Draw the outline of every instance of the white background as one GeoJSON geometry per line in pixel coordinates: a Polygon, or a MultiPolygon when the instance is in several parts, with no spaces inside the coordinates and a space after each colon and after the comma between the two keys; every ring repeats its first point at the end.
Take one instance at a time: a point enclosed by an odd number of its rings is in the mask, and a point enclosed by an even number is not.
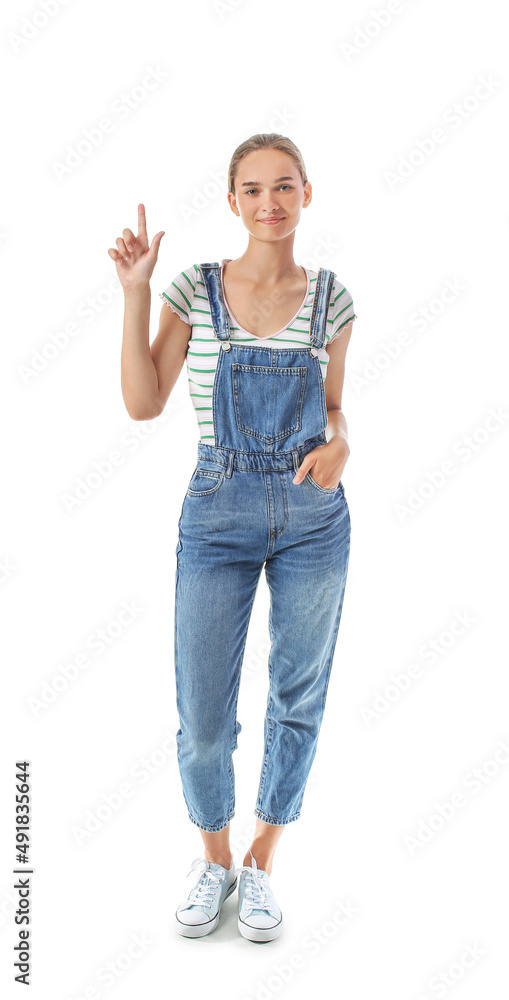
{"type": "MultiPolygon", "coordinates": [[[[0,988],[3,996],[19,996],[14,974],[15,761],[32,762],[32,997],[57,1000],[178,996],[257,1000],[314,995],[383,1000],[500,997],[507,993],[507,790],[509,759],[506,674],[508,393],[507,388],[507,38],[502,2],[334,3],[257,2],[170,4],[71,0],[44,18],[41,3],[5,3],[2,15],[2,198],[0,252],[3,283],[1,604],[4,654],[1,737],[0,988]],[[357,318],[349,348],[344,395],[351,453],[342,477],[353,523],[349,577],[320,741],[299,821],[287,826],[276,852],[271,883],[285,918],[281,938],[264,946],[245,941],[237,931],[237,894],[225,903],[218,930],[202,940],[180,939],[173,930],[173,913],[187,891],[186,872],[202,851],[201,835],[187,818],[174,749],[173,603],[178,516],[195,461],[198,432],[184,370],[159,421],[131,421],[119,388],[123,295],[108,250],[127,225],[136,230],[138,202],[145,203],[149,235],[166,230],[152,282],[151,340],[157,334],[161,290],[186,266],[243,254],[248,234],[227,205],[226,169],[236,145],[256,132],[288,134],[302,151],[314,194],[295,235],[295,262],[332,268],[353,296],[357,318]],[[109,816],[104,801],[128,784],[132,793],[109,816]],[[130,625],[115,626],[124,601],[140,608],[130,625]],[[62,670],[82,654],[89,659],[65,686],[62,670]],[[100,654],[89,643],[102,628],[110,638],[100,654]],[[91,129],[100,140],[88,150],[80,144],[91,129]],[[90,476],[89,496],[69,503],[90,476]],[[136,934],[147,948],[127,957],[136,934]],[[460,635],[450,630],[459,615],[467,616],[460,635]],[[117,970],[113,985],[103,975],[108,962],[117,970]],[[66,157],[80,147],[83,154],[65,170],[66,157]],[[144,757],[154,773],[137,778],[144,757]],[[122,459],[104,474],[112,451],[122,459]],[[134,105],[120,114],[124,94],[134,105]]],[[[267,689],[268,591],[262,574],[249,631],[237,716],[243,727],[234,759],[238,799],[231,827],[235,864],[241,865],[253,831],[267,689]]]]}

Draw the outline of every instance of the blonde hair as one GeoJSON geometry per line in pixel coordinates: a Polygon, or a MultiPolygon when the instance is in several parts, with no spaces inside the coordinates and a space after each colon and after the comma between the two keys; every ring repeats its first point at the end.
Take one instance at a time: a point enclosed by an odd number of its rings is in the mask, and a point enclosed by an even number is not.
{"type": "Polygon", "coordinates": [[[304,162],[301,152],[291,139],[276,133],[263,133],[253,135],[238,146],[232,156],[228,170],[228,191],[235,194],[235,179],[239,163],[250,152],[261,149],[277,149],[289,155],[294,159],[302,179],[303,185],[308,181],[304,162]]]}

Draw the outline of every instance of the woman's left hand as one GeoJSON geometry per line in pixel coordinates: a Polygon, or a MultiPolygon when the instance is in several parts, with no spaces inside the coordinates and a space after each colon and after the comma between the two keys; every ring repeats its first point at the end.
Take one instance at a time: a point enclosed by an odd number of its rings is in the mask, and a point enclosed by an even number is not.
{"type": "Polygon", "coordinates": [[[300,484],[308,472],[312,471],[312,477],[318,485],[325,489],[335,489],[339,484],[345,465],[350,453],[349,445],[343,436],[335,435],[330,441],[325,444],[316,447],[306,454],[292,481],[295,484],[300,484]]]}

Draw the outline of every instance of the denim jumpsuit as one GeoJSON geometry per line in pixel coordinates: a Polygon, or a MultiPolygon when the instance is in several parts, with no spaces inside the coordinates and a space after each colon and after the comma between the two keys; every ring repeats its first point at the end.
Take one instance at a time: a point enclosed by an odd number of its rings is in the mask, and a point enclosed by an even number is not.
{"type": "Polygon", "coordinates": [[[175,582],[175,659],[176,697],[180,726],[176,734],[177,756],[183,791],[190,820],[206,832],[220,831],[234,815],[235,793],[232,756],[242,727],[237,718],[237,702],[246,637],[257,586],[263,566],[270,594],[269,632],[271,645],[268,663],[269,689],[264,727],[264,746],[255,815],[270,824],[283,825],[299,818],[307,779],[315,756],[342,609],[350,549],[350,514],[341,481],[336,488],[323,488],[308,473],[299,485],[291,482],[306,453],[326,441],[327,414],[324,385],[317,349],[323,346],[334,271],[319,268],[310,327],[310,345],[287,348],[232,343],[222,291],[219,262],[199,265],[210,304],[214,334],[220,343],[212,394],[214,446],[199,440],[197,462],[184,498],[179,522],[175,582]]]}

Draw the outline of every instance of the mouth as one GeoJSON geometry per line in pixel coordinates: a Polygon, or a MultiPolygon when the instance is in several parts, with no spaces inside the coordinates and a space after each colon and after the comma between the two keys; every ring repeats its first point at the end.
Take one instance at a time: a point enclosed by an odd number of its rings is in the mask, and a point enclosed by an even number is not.
{"type": "Polygon", "coordinates": [[[283,220],[284,217],[279,217],[277,218],[271,219],[267,219],[257,220],[259,221],[263,224],[270,225],[274,225],[278,223],[283,220]]]}

